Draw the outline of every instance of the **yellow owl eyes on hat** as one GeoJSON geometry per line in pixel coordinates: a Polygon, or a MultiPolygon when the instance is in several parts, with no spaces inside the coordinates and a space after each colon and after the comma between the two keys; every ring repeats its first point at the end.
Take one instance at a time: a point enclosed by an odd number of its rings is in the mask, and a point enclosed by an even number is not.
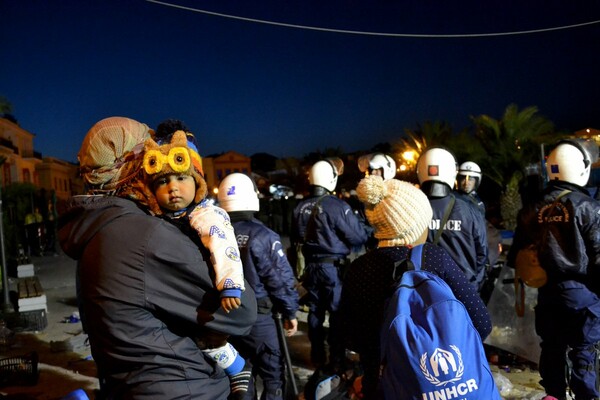
{"type": "Polygon", "coordinates": [[[170,144],[159,146],[153,141],[149,141],[146,145],[143,163],[143,167],[146,174],[151,175],[159,174],[164,169],[168,169],[169,174],[170,172],[180,173],[189,172],[191,166],[203,176],[202,160],[199,154],[192,148],[180,144],[188,144],[181,141],[184,136],[183,130],[174,134],[174,139],[170,144]]]}
{"type": "Polygon", "coordinates": [[[183,147],[175,147],[170,149],[166,155],[158,150],[148,150],[144,156],[143,166],[145,171],[148,175],[153,175],[161,172],[165,164],[168,164],[171,168],[173,172],[181,173],[186,172],[189,170],[191,163],[190,151],[183,147]]]}
{"type": "Polygon", "coordinates": [[[153,138],[147,139],[144,144],[144,154],[142,167],[145,177],[149,209],[156,215],[160,215],[162,211],[154,199],[153,188],[154,182],[167,175],[174,174],[178,174],[189,175],[193,177],[196,185],[196,194],[193,202],[197,203],[203,199],[207,193],[207,187],[206,182],[203,177],[201,158],[197,152],[192,148],[188,144],[185,132],[178,131],[173,134],[169,143],[158,144],[153,138]]]}

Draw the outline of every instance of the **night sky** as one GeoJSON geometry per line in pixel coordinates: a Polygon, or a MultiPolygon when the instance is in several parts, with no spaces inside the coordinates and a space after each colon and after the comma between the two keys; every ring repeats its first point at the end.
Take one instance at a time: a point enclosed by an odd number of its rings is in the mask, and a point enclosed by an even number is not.
{"type": "Polygon", "coordinates": [[[379,143],[398,141],[404,131],[426,121],[447,120],[456,132],[470,125],[470,116],[486,114],[499,119],[507,105],[514,103],[521,108],[535,106],[561,130],[600,128],[600,1],[377,1],[373,0],[283,1],[208,1],[174,0],[169,3],[213,13],[198,12],[143,0],[0,0],[0,93],[13,105],[13,114],[23,128],[35,134],[34,147],[44,155],[75,162],[83,136],[97,120],[116,115],[132,117],[153,127],[166,118],[183,119],[197,136],[201,156],[233,150],[249,156],[262,151],[279,157],[298,156],[331,147],[346,151],[368,150],[379,143]]]}

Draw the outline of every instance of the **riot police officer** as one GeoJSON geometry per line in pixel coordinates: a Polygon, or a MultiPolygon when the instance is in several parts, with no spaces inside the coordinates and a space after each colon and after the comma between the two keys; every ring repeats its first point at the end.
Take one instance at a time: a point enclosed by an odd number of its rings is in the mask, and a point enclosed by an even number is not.
{"type": "Polygon", "coordinates": [[[481,184],[482,174],[481,168],[474,162],[470,161],[466,161],[459,166],[457,177],[457,190],[463,199],[473,203],[479,210],[485,218],[486,209],[485,205],[477,193],[477,190],[481,184]]]}
{"type": "Polygon", "coordinates": [[[598,145],[590,140],[574,139],[561,141],[549,154],[546,165],[549,182],[539,201],[522,209],[519,215],[513,244],[508,258],[511,264],[518,250],[531,244],[536,245],[540,264],[546,273],[546,284],[539,288],[535,316],[536,333],[541,337],[541,350],[539,369],[547,400],[565,399],[568,385],[576,399],[600,399],[598,384],[598,346],[600,335],[600,203],[591,197],[584,187],[590,178],[591,165],[598,160],[598,145]],[[566,374],[567,364],[571,365],[570,374],[566,374]]]}
{"type": "Polygon", "coordinates": [[[309,174],[309,182],[311,186],[311,196],[298,203],[293,213],[291,244],[302,243],[302,252],[306,261],[305,273],[302,283],[307,292],[302,301],[309,307],[308,324],[308,334],[311,345],[311,360],[315,367],[327,366],[327,369],[335,370],[345,357],[345,349],[340,339],[338,310],[341,293],[343,270],[346,258],[354,247],[362,245],[367,241],[367,233],[350,207],[347,202],[332,195],[337,185],[338,176],[343,173],[343,162],[337,158],[317,161],[311,168],[309,174]],[[324,325],[327,313],[329,314],[329,330],[327,334],[324,325]],[[328,361],[325,342],[329,345],[329,359],[328,361]]]}
{"type": "MultiPolygon", "coordinates": [[[[283,339],[278,335],[274,312],[281,315],[286,335],[291,337],[297,330],[298,293],[295,287],[294,273],[286,257],[279,234],[269,228],[256,218],[253,214],[259,211],[259,202],[258,193],[253,182],[246,174],[234,173],[225,177],[219,187],[218,198],[220,206],[227,211],[230,216],[237,240],[244,271],[244,277],[256,294],[258,315],[256,322],[247,336],[239,337],[231,337],[230,341],[240,353],[252,366],[253,376],[259,375],[262,380],[264,388],[261,400],[283,400],[284,358],[279,340],[283,339]]],[[[252,398],[255,388],[251,382],[245,398],[252,398]]]]}
{"type": "Polygon", "coordinates": [[[422,189],[427,196],[433,209],[433,216],[429,229],[428,241],[439,245],[447,250],[466,275],[468,280],[480,291],[485,281],[488,249],[485,219],[476,208],[461,198],[455,196],[453,190],[457,173],[457,163],[452,153],[446,149],[439,147],[433,147],[426,150],[419,158],[417,165],[417,175],[422,189]]]}

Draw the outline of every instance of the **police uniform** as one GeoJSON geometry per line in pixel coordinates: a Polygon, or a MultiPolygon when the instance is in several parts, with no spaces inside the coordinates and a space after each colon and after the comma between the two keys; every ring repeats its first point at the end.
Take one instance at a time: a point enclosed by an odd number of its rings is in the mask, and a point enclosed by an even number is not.
{"type": "Polygon", "coordinates": [[[547,283],[538,290],[538,301],[535,311],[536,330],[542,341],[539,367],[542,383],[547,393],[559,398],[564,398],[567,382],[564,372],[567,368],[566,351],[572,364],[569,384],[577,399],[596,399],[600,397],[597,385],[598,374],[597,369],[598,358],[597,345],[600,340],[600,205],[584,188],[563,181],[551,181],[543,194],[543,200],[520,211],[513,245],[509,257],[509,263],[514,260],[517,250],[539,239],[538,252],[540,263],[547,273],[547,283]],[[556,198],[566,190],[565,194],[554,204],[556,198]]]}
{"type": "MultiPolygon", "coordinates": [[[[258,312],[257,319],[249,335],[241,337],[233,337],[229,340],[253,366],[253,372],[261,377],[264,387],[263,400],[281,400],[284,377],[284,360],[272,312],[281,312],[283,321],[295,319],[298,308],[298,298],[293,271],[285,255],[280,236],[247,212],[230,212],[231,217],[244,269],[244,275],[248,285],[254,289],[256,295],[258,312]]],[[[248,395],[252,395],[253,390],[249,388],[248,395]]]]}
{"type": "Polygon", "coordinates": [[[438,229],[444,229],[437,244],[446,249],[456,263],[463,270],[468,280],[480,291],[485,279],[488,249],[487,240],[487,229],[485,220],[474,206],[457,196],[445,226],[441,226],[444,214],[451,200],[453,193],[443,197],[428,197],[433,210],[433,215],[427,240],[432,243],[438,229]]]}
{"type": "Polygon", "coordinates": [[[472,204],[475,206],[485,219],[486,213],[486,208],[484,203],[476,192],[477,191],[471,191],[470,193],[460,192],[462,191],[457,191],[456,193],[457,197],[461,198],[467,202],[472,204]]]}
{"type": "Polygon", "coordinates": [[[307,292],[303,299],[309,308],[308,325],[308,333],[311,344],[311,361],[318,366],[325,364],[326,360],[325,344],[326,336],[324,324],[327,311],[329,315],[329,333],[327,340],[329,347],[329,362],[332,366],[343,360],[345,349],[340,340],[338,310],[342,286],[342,265],[352,248],[363,245],[367,240],[367,233],[347,202],[330,195],[311,197],[299,203],[294,210],[293,216],[292,243],[303,242],[303,254],[306,260],[306,265],[303,286],[307,292]],[[313,213],[313,209],[319,202],[317,211],[313,213]]]}

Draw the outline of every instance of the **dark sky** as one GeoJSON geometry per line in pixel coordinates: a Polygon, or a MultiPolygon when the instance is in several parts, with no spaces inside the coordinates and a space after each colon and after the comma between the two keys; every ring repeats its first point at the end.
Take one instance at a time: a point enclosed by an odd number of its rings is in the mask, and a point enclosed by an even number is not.
{"type": "Polygon", "coordinates": [[[210,1],[174,0],[170,3],[223,15],[202,13],[143,0],[0,0],[0,95],[8,99],[21,126],[36,135],[33,146],[44,155],[75,162],[83,136],[96,121],[112,115],[130,116],[153,127],[166,118],[183,119],[197,136],[201,156],[232,150],[248,155],[263,151],[279,157],[300,155],[334,146],[346,151],[367,150],[380,142],[397,141],[404,131],[426,121],[445,120],[457,131],[470,125],[470,115],[487,114],[499,119],[507,105],[514,102],[521,108],[534,105],[561,130],[577,130],[588,127],[600,128],[600,1],[435,1],[319,0],[210,1]],[[324,29],[318,30],[262,23],[251,19],[324,29]],[[566,29],[551,29],[584,24],[566,29]]]}

